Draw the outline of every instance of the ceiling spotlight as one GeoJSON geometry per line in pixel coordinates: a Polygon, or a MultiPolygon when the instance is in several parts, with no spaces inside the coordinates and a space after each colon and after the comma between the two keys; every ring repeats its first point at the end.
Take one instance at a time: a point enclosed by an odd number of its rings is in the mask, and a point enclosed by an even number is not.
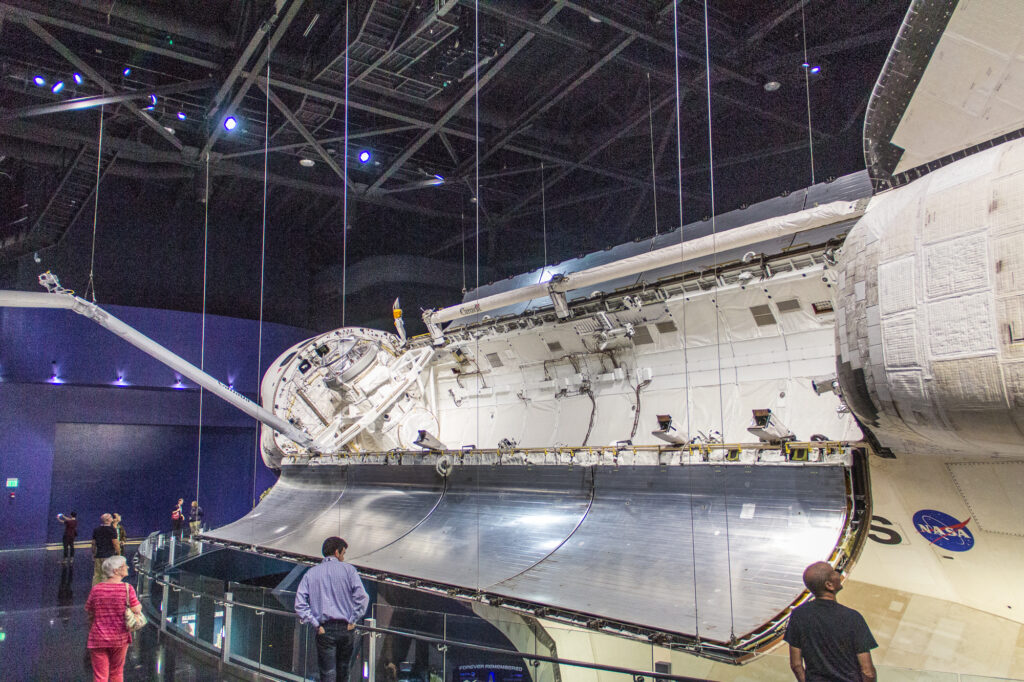
{"type": "Polygon", "coordinates": [[[150,97],[151,104],[154,106],[157,104],[157,98],[155,94],[151,94],[150,97]]]}
{"type": "Polygon", "coordinates": [[[224,121],[223,125],[226,130],[231,131],[235,129],[237,125],[237,121],[235,117],[229,115],[224,121]]]}
{"type": "Polygon", "coordinates": [[[588,19],[593,23],[602,23],[601,19],[593,15],[588,15],[588,19]]]}
{"type": "Polygon", "coordinates": [[[361,163],[366,163],[370,160],[371,156],[370,151],[364,150],[359,153],[358,158],[361,163]]]}
{"type": "Polygon", "coordinates": [[[123,71],[123,76],[129,76],[131,72],[131,68],[130,67],[126,67],[123,71]]]}
{"type": "Polygon", "coordinates": [[[41,87],[46,85],[46,79],[41,76],[35,76],[33,79],[33,83],[37,86],[41,87]]]}
{"type": "Polygon", "coordinates": [[[310,168],[315,166],[315,161],[310,158],[301,158],[299,161],[299,165],[306,168],[310,168]]]}
{"type": "Polygon", "coordinates": [[[62,81],[57,81],[53,86],[52,88],[52,92],[56,94],[63,90],[64,86],[64,82],[62,81]]]}
{"type": "Polygon", "coordinates": [[[801,65],[802,68],[806,68],[805,69],[810,67],[810,64],[807,62],[803,62],[801,65]]]}
{"type": "Polygon", "coordinates": [[[83,77],[78,73],[74,73],[73,77],[75,82],[77,85],[81,85],[83,82],[83,77]]]}
{"type": "Polygon", "coordinates": [[[765,83],[763,87],[768,92],[775,92],[781,87],[781,83],[777,81],[772,80],[765,83]]]}
{"type": "Polygon", "coordinates": [[[178,119],[183,121],[187,118],[185,113],[180,111],[176,114],[178,119]]]}
{"type": "Polygon", "coordinates": [[[436,173],[433,177],[435,179],[430,182],[431,185],[436,186],[441,185],[445,183],[444,177],[436,173]]]}
{"type": "Polygon", "coordinates": [[[820,72],[821,68],[820,66],[815,65],[810,68],[810,73],[812,74],[816,74],[820,72]]]}

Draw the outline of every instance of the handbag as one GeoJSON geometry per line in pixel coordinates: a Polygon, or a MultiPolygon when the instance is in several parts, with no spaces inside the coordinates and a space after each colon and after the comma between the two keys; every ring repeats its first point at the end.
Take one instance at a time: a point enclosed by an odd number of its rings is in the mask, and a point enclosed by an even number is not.
{"type": "Polygon", "coordinates": [[[130,632],[135,632],[143,628],[148,623],[146,618],[142,613],[137,614],[131,609],[130,600],[130,586],[125,582],[126,592],[126,607],[124,616],[126,629],[130,632]]]}

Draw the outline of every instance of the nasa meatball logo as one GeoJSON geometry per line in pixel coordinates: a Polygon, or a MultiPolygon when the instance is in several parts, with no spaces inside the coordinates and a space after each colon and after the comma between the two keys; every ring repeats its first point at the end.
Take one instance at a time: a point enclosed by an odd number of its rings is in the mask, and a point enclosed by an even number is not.
{"type": "Polygon", "coordinates": [[[967,526],[971,518],[961,521],[950,515],[936,510],[923,509],[914,514],[913,521],[915,527],[921,535],[935,545],[947,551],[963,552],[971,549],[974,545],[974,538],[967,526]]]}

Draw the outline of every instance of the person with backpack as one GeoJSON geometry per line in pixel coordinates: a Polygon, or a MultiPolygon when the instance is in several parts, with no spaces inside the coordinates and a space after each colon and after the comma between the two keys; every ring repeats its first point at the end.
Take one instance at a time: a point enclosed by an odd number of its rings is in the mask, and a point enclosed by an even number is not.
{"type": "Polygon", "coordinates": [[[183,498],[179,498],[176,505],[172,510],[171,515],[173,534],[176,538],[181,539],[181,531],[183,526],[184,520],[183,504],[184,502],[183,498]]]}

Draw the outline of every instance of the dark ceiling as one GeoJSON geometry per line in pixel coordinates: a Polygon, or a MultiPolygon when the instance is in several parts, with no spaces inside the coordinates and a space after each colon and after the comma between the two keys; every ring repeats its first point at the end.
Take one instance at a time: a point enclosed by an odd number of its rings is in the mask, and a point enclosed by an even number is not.
{"type": "Polygon", "coordinates": [[[487,279],[514,273],[634,239],[673,229],[687,221],[720,213],[819,181],[863,169],[861,129],[867,100],[905,11],[907,0],[711,0],[702,2],[659,0],[305,0],[5,0],[0,3],[0,285],[31,289],[40,270],[54,269],[66,284],[108,303],[208,311],[266,319],[319,329],[340,325],[340,271],[382,256],[427,256],[466,273],[444,281],[426,260],[378,287],[363,287],[349,304],[348,324],[379,319],[396,292],[435,307],[454,303],[465,280],[472,287],[478,262],[487,279]],[[709,105],[705,58],[705,35],[711,60],[709,105]],[[230,133],[222,125],[228,115],[239,122],[230,133]],[[102,154],[96,158],[102,110],[102,154]]]}

